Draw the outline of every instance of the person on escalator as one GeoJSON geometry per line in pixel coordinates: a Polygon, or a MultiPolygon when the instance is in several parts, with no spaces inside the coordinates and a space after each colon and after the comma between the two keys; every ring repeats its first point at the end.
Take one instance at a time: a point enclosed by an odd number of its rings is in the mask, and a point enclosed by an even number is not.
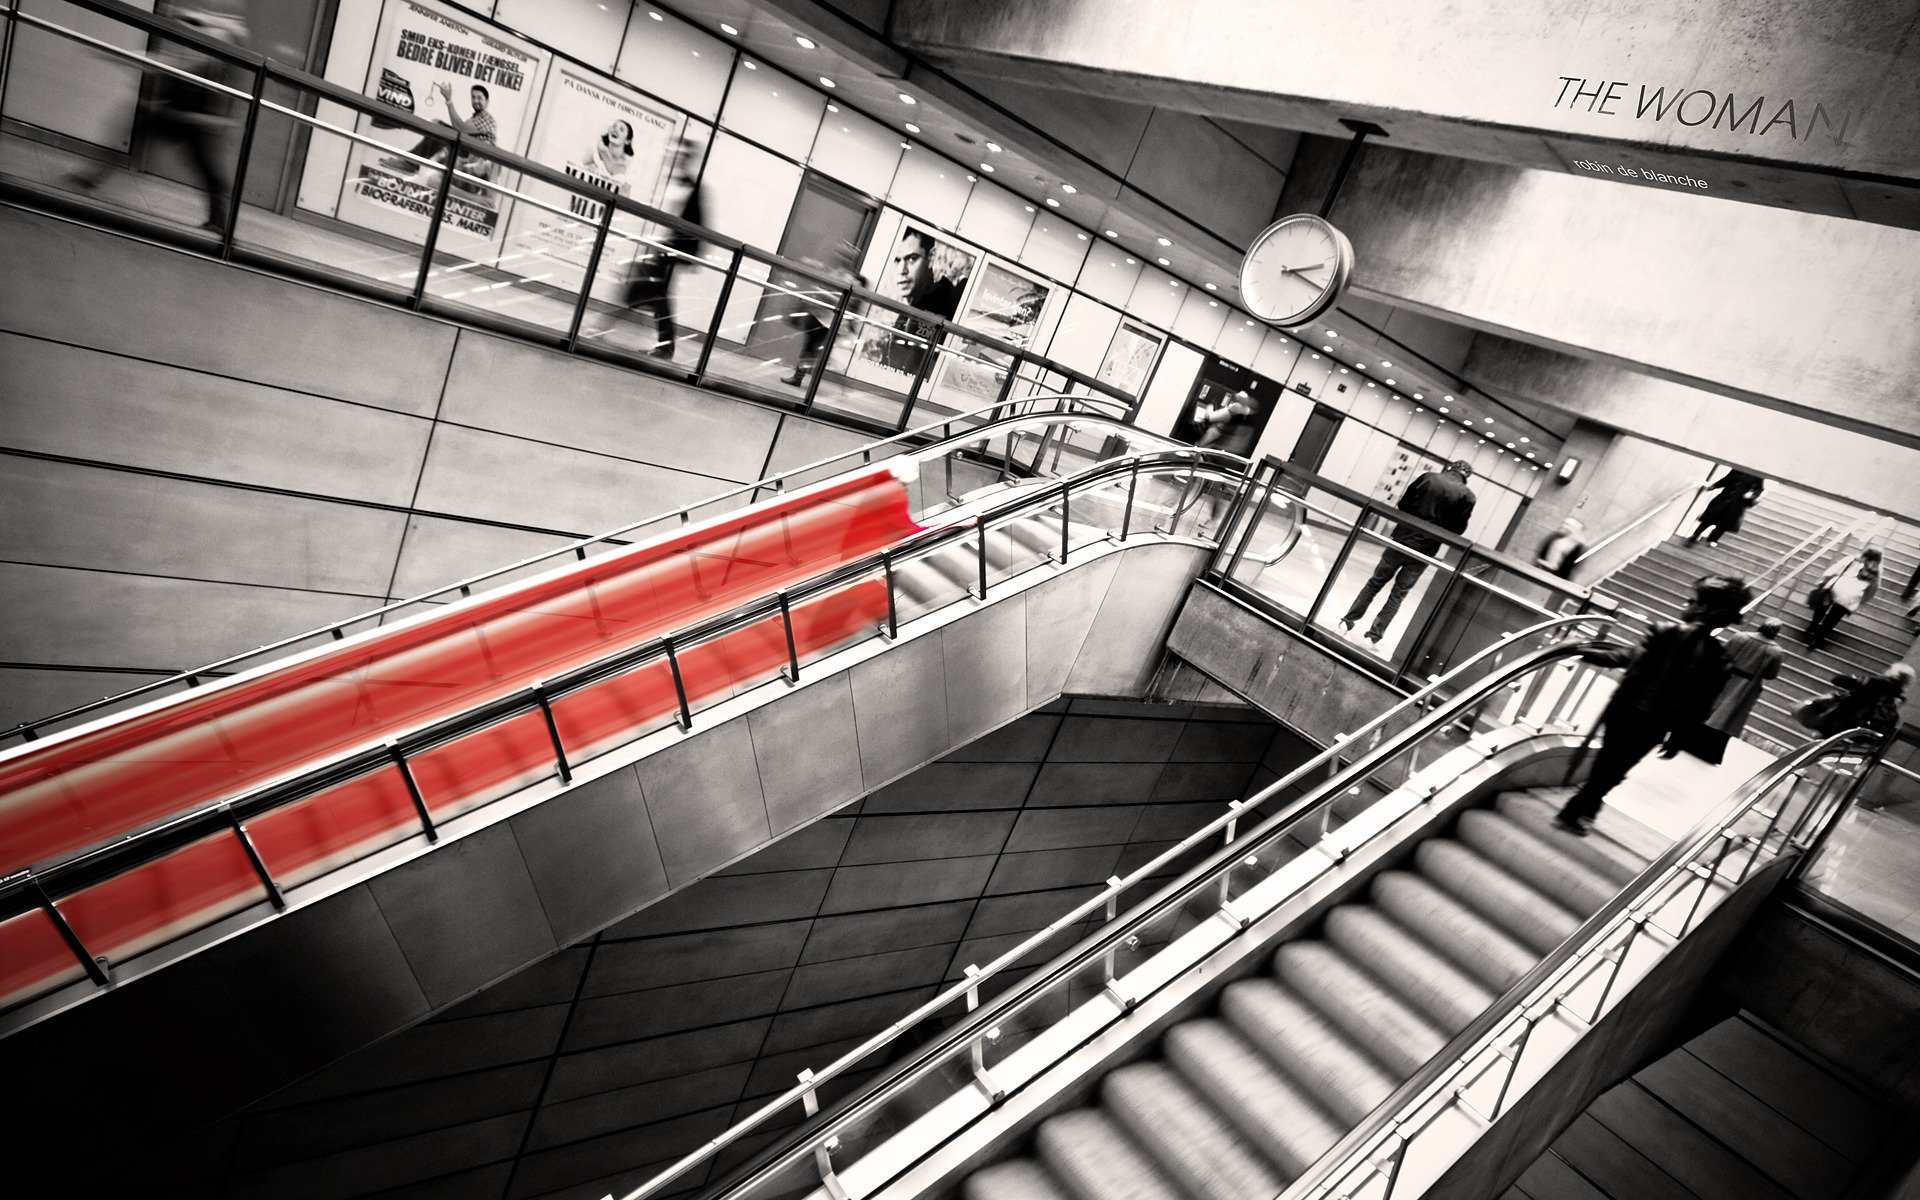
{"type": "MultiPolygon", "coordinates": [[[[1406,523],[1399,524],[1392,536],[1393,542],[1417,553],[1408,554],[1391,545],[1384,547],[1378,564],[1341,620],[1342,629],[1350,631],[1365,614],[1379,590],[1392,580],[1388,596],[1365,636],[1377,644],[1428,563],[1418,555],[1432,556],[1442,547],[1439,539],[1406,523]]],[[[1464,534],[1472,515],[1476,498],[1466,481],[1472,477],[1469,463],[1457,459],[1443,470],[1425,472],[1408,484],[1396,506],[1400,510],[1457,535],[1464,534]]]]}
{"type": "Polygon", "coordinates": [[[1730,674],[1728,654],[1713,632],[1738,621],[1752,594],[1743,579],[1710,575],[1697,581],[1681,624],[1658,624],[1639,647],[1610,646],[1584,653],[1585,660],[1600,665],[1627,668],[1601,717],[1600,746],[1585,782],[1556,815],[1555,825],[1577,836],[1585,836],[1599,813],[1605,798],[1650,751],[1707,720],[1730,674]]]}

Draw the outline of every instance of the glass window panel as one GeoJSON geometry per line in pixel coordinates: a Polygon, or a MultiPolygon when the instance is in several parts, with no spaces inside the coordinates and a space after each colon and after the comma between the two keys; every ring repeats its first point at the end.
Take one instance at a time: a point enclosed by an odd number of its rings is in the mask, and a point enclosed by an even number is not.
{"type": "Polygon", "coordinates": [[[804,160],[813,148],[826,104],[824,96],[763,63],[750,67],[747,59],[736,72],[721,119],[721,127],[793,158],[804,160]]]}
{"type": "Polygon", "coordinates": [[[613,70],[627,23],[628,11],[626,4],[606,3],[601,0],[499,0],[493,15],[497,21],[603,70],[613,70]]]}
{"type": "Polygon", "coordinates": [[[1185,297],[1173,327],[1176,334],[1205,348],[1212,349],[1220,336],[1227,314],[1226,307],[1202,289],[1183,286],[1177,290],[1185,297]]]}
{"type": "Polygon", "coordinates": [[[697,115],[712,120],[719,110],[735,55],[729,44],[708,35],[663,10],[641,3],[632,10],[615,74],[650,93],[682,106],[697,115]]]}
{"type": "Polygon", "coordinates": [[[1011,257],[1016,256],[1026,243],[1037,214],[1035,205],[982,178],[973,188],[958,228],[959,233],[995,252],[1011,257]]]}
{"type": "Polygon", "coordinates": [[[875,196],[884,196],[890,192],[903,151],[901,138],[889,129],[840,105],[833,105],[838,111],[825,113],[809,162],[816,169],[855,188],[875,196]]]}

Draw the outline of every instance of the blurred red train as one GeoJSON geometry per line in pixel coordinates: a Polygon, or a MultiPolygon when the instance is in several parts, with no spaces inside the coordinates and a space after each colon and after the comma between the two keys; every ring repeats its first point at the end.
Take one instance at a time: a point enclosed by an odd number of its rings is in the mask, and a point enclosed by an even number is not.
{"type": "MultiPolygon", "coordinates": [[[[900,473],[883,466],[568,567],[23,747],[0,759],[0,874],[11,874],[338,761],[829,571],[919,532],[900,473]]],[[[58,908],[90,953],[118,960],[265,898],[264,889],[238,838],[217,834],[59,900],[58,908]]],[[[265,812],[247,826],[266,868],[281,886],[293,885],[418,832],[422,825],[398,763],[265,812]]],[[[436,821],[554,774],[553,737],[537,708],[408,757],[416,785],[436,821]]],[[[656,660],[551,701],[555,727],[575,762],[665,723],[679,708],[669,663],[656,660]]],[[[788,661],[787,628],[778,615],[677,653],[690,704],[769,680],[788,661]]],[[[82,967],[48,914],[36,909],[0,923],[0,1005],[77,977],[82,967]]],[[[887,616],[886,586],[869,578],[792,605],[793,642],[801,656],[831,648],[873,628],[887,616]]]]}

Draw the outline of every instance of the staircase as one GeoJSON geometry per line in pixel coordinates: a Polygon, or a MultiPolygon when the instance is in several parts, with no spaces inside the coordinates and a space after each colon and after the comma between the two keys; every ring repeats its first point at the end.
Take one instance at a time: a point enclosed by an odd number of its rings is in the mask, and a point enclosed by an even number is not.
{"type": "MultiPolygon", "coordinates": [[[[1793,576],[1748,617],[1748,628],[1769,617],[1785,624],[1778,644],[1785,657],[1780,676],[1765,686],[1744,737],[1775,751],[1806,741],[1807,732],[1791,715],[1804,702],[1832,691],[1831,678],[1838,673],[1873,674],[1900,660],[1914,640],[1899,594],[1920,559],[1920,528],[1887,519],[1861,526],[1869,541],[1884,553],[1881,587],[1871,602],[1844,621],[1822,649],[1810,652],[1801,639],[1810,615],[1804,597],[1840,554],[1829,553],[1809,566],[1805,550],[1795,559],[1793,576]]],[[[1648,620],[1677,621],[1697,577],[1714,572],[1754,578],[1789,550],[1828,524],[1843,530],[1870,513],[1775,482],[1745,516],[1740,533],[1726,535],[1718,546],[1688,546],[1682,534],[1638,556],[1598,585],[1598,590],[1621,601],[1628,616],[1623,633],[1644,634],[1648,620]]]]}
{"type": "Polygon", "coordinates": [[[1663,838],[1610,809],[1593,837],[1577,840],[1549,829],[1561,789],[1505,793],[1494,806],[1464,811],[1450,834],[1428,839],[1398,868],[1375,877],[1367,900],[1332,908],[1317,935],[1287,942],[1273,955],[1268,973],[1228,985],[1215,1012],[1174,1026],[1154,1057],[1114,1069],[1099,1085],[1096,1103],[1051,1117],[1038,1127],[1028,1154],[978,1170],[965,1183],[967,1200],[1182,1200],[1271,1200],[1610,898],[1666,845],[1663,838]]]}

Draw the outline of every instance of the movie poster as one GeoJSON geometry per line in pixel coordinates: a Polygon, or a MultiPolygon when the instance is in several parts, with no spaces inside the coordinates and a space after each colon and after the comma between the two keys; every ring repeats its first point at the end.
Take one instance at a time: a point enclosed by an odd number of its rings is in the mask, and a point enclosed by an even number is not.
{"type": "MultiPolygon", "coordinates": [[[[587,185],[652,205],[660,204],[684,120],[680,114],[642,99],[638,94],[561,63],[552,71],[540,106],[527,157],[556,168],[587,185]]],[[[567,212],[566,217],[534,204],[518,204],[510,220],[505,254],[520,268],[536,260],[555,286],[570,290],[580,284],[604,206],[585,196],[532,180],[523,180],[525,195],[567,212]]],[[[610,261],[599,275],[607,288],[615,288],[622,273],[610,261]]]]}
{"type": "MultiPolygon", "coordinates": [[[[477,21],[423,0],[388,0],[369,66],[368,91],[384,102],[434,122],[450,125],[454,115],[469,127],[467,141],[492,143],[513,153],[522,150],[533,102],[545,75],[548,57],[530,44],[499,35],[477,21]]],[[[401,151],[445,165],[450,143],[380,121],[377,117],[361,117],[358,131],[383,145],[355,144],[349,152],[339,218],[416,242],[423,242],[441,182],[439,167],[411,160],[401,151]]],[[[446,226],[437,245],[469,256],[498,248],[503,230],[502,202],[496,190],[456,177],[446,200],[446,226]]],[[[463,154],[459,170],[490,181],[498,170],[493,160],[463,154]]]]}
{"type": "MultiPolygon", "coordinates": [[[[864,275],[875,280],[874,291],[937,317],[953,319],[979,260],[976,255],[938,236],[928,227],[911,219],[903,219],[893,240],[886,244],[875,238],[875,250],[884,257],[869,265],[864,275]]],[[[877,370],[877,382],[888,382],[904,391],[922,366],[935,325],[906,315],[880,310],[861,338],[857,358],[877,370]]]]}
{"type": "Polygon", "coordinates": [[[1105,359],[1096,375],[1097,379],[1136,397],[1141,393],[1161,345],[1160,337],[1144,326],[1123,320],[1115,334],[1105,359]]]}
{"type": "MultiPolygon", "coordinates": [[[[1052,288],[998,263],[989,263],[982,273],[959,324],[1024,350],[1031,344],[1052,288]]],[[[1011,369],[1012,356],[998,350],[974,347],[967,358],[952,358],[946,372],[945,385],[984,401],[996,401],[1007,371],[1011,369]]]]}

